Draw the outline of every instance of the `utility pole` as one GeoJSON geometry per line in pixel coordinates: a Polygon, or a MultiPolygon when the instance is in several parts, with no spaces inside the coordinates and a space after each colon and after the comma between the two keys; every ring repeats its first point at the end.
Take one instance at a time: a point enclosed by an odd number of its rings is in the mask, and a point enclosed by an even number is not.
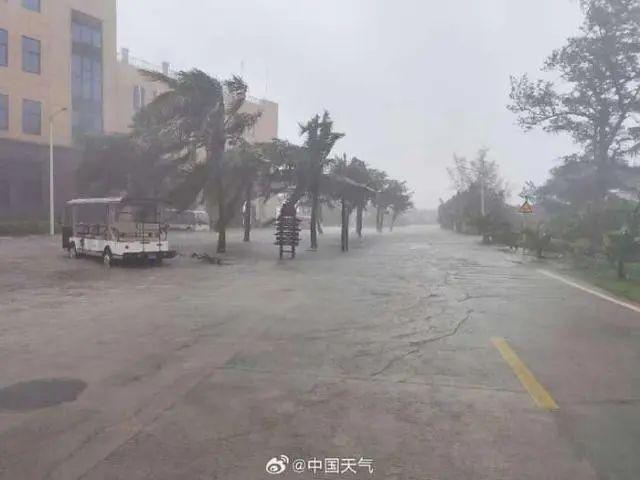
{"type": "Polygon", "coordinates": [[[54,204],[54,159],[53,136],[53,125],[55,117],[68,110],[64,107],[49,116],[49,210],[50,236],[54,236],[55,231],[54,218],[54,213],[55,209],[54,204]]]}
{"type": "Polygon", "coordinates": [[[486,216],[485,199],[486,165],[484,155],[480,159],[480,170],[479,174],[480,178],[480,183],[481,205],[481,214],[483,218],[486,216]]]}
{"type": "Polygon", "coordinates": [[[481,174],[480,183],[481,203],[481,214],[483,218],[484,218],[486,214],[485,207],[485,181],[484,174],[481,174]]]}

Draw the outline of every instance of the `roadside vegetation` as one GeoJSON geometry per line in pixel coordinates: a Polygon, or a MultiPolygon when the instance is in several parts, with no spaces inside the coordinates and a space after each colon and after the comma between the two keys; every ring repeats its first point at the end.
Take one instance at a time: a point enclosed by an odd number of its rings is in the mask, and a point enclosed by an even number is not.
{"type": "Polygon", "coordinates": [[[497,241],[513,247],[523,246],[542,256],[550,250],[566,259],[584,276],[600,286],[634,299],[640,299],[638,268],[640,261],[640,168],[636,162],[640,147],[640,4],[635,0],[581,0],[584,17],[581,32],[549,55],[542,68],[546,79],[530,79],[527,75],[512,76],[509,108],[525,131],[540,129],[550,134],[569,135],[577,149],[573,154],[560,158],[544,184],[538,186],[528,181],[520,193],[521,200],[534,205],[534,215],[518,215],[517,207],[506,204],[507,192],[499,178],[496,164],[486,159],[487,151],[481,150],[475,160],[469,162],[456,156],[449,174],[458,193],[440,205],[439,219],[441,226],[457,231],[482,234],[485,241],[497,241]],[[483,184],[486,210],[482,212],[480,195],[483,184]]]}
{"type": "Polygon", "coordinates": [[[406,183],[389,178],[386,173],[374,169],[358,158],[337,157],[331,153],[345,133],[336,131],[328,111],[300,124],[301,145],[278,139],[262,144],[248,143],[246,134],[259,120],[260,114],[246,113],[247,86],[239,76],[223,82],[199,70],[192,70],[170,77],[154,72],[143,73],[168,87],[168,91],[158,96],[135,117],[131,135],[87,137],[84,159],[78,173],[78,186],[82,196],[99,196],[127,194],[133,196],[166,198],[180,210],[203,204],[211,219],[210,229],[217,232],[217,253],[226,252],[226,232],[234,218],[243,217],[245,242],[251,239],[250,205],[255,201],[266,201],[277,193],[286,195],[286,204],[310,209],[310,248],[318,249],[323,207],[332,208],[340,206],[343,229],[343,250],[348,239],[351,214],[356,211],[356,234],[362,237],[363,215],[367,208],[375,208],[379,232],[387,217],[391,228],[400,215],[412,208],[411,193],[406,183]]]}

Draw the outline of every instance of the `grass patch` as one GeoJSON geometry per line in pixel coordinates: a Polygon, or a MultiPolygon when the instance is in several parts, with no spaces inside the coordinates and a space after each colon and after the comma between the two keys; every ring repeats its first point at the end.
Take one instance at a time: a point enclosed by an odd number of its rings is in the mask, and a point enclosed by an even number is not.
{"type": "Polygon", "coordinates": [[[574,260],[571,269],[571,273],[575,276],[583,280],[615,295],[636,302],[640,303],[640,263],[629,263],[625,266],[628,278],[626,279],[619,279],[614,266],[604,260],[597,260],[585,258],[578,260],[574,260]]]}

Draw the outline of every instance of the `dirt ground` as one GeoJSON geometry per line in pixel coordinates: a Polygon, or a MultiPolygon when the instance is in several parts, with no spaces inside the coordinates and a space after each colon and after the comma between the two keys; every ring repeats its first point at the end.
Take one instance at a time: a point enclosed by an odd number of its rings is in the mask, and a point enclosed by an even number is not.
{"type": "Polygon", "coordinates": [[[0,388],[40,379],[31,408],[3,407],[0,389],[0,479],[270,479],[264,468],[269,459],[283,455],[292,459],[373,459],[373,474],[362,464],[355,475],[288,471],[275,478],[489,479],[631,479],[640,477],[640,461],[633,452],[640,444],[637,422],[639,391],[637,315],[544,277],[518,255],[478,245],[477,239],[445,233],[436,227],[405,227],[383,235],[367,232],[363,240],[353,239],[350,253],[340,253],[338,230],[330,229],[320,240],[320,251],[307,251],[308,239],[295,260],[278,260],[271,230],[256,231],[250,245],[240,242],[240,231],[231,232],[223,266],[210,265],[190,258],[192,252],[214,251],[215,236],[205,233],[173,235],[181,256],[158,267],[103,267],[99,261],[66,259],[58,244],[47,238],[0,239],[0,388]],[[493,336],[506,337],[558,401],[561,410],[552,413],[538,408],[490,341],[493,336]],[[60,403],[39,408],[37,402],[60,398],[60,403]],[[64,387],[63,379],[76,388],[72,395],[64,387]]]}

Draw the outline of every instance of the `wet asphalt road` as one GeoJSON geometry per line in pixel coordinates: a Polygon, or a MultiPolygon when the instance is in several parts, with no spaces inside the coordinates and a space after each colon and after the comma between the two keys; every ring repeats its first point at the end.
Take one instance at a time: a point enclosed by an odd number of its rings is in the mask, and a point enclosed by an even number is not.
{"type": "Polygon", "coordinates": [[[639,380],[640,314],[541,274],[549,266],[431,227],[410,227],[380,236],[370,232],[344,256],[339,251],[337,231],[324,235],[319,252],[302,251],[296,261],[277,261],[270,231],[256,232],[253,244],[231,243],[227,266],[208,266],[185,256],[212,246],[209,234],[179,235],[175,239],[185,255],[158,268],[103,268],[97,261],[65,259],[49,239],[0,239],[0,387],[14,386],[5,408],[0,389],[0,479],[230,479],[289,478],[482,479],[640,479],[640,385],[639,380]],[[358,474],[292,473],[272,477],[264,471],[267,460],[283,454],[292,459],[358,458],[374,460],[374,474],[360,466],[358,474]],[[559,406],[555,412],[540,408],[491,341],[502,337],[559,406]],[[29,408],[15,408],[15,383],[59,378],[79,387],[74,393],[48,390],[50,383],[41,381],[29,408]],[[38,408],[38,401],[53,395],[65,403],[38,408]]]}

